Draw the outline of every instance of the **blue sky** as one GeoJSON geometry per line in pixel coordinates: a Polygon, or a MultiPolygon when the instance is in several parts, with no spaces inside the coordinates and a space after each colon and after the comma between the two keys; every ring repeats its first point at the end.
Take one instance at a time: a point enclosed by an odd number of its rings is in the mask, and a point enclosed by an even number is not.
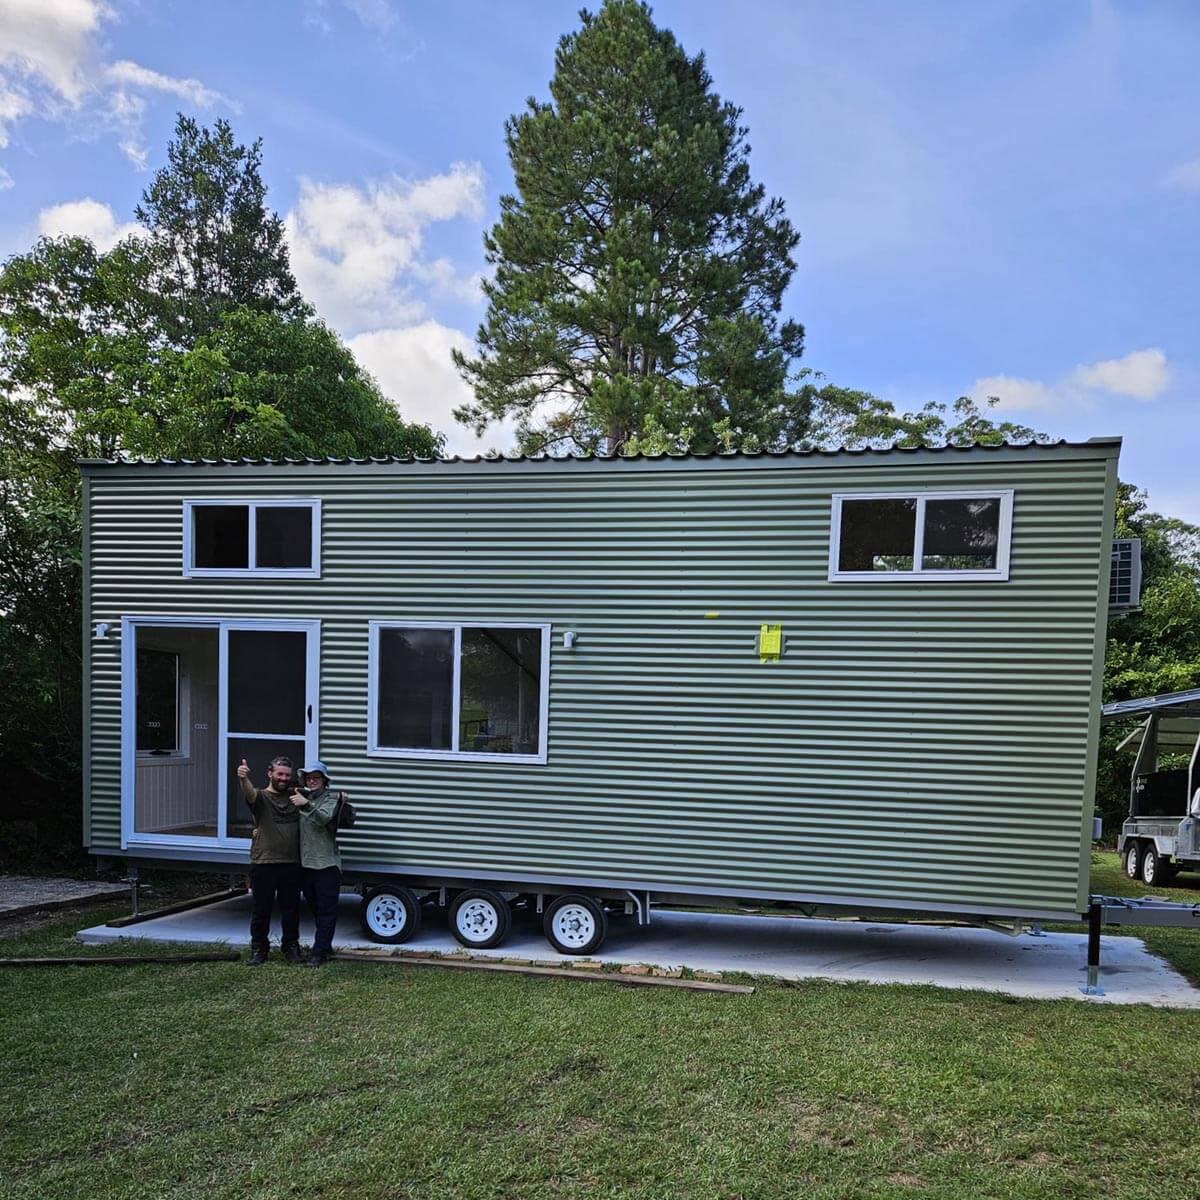
{"type": "MultiPolygon", "coordinates": [[[[1012,415],[1055,436],[1124,435],[1123,476],[1148,488],[1158,509],[1200,522],[1200,424],[1195,407],[1200,368],[1200,4],[1177,2],[963,2],[723,3],[678,0],[653,6],[690,52],[705,50],[717,91],[745,108],[755,176],[784,200],[802,238],[786,308],[808,328],[805,362],[837,382],[874,391],[907,408],[970,393],[999,395],[1012,415]]],[[[508,444],[504,428],[477,442],[448,416],[465,393],[447,358],[451,346],[468,346],[480,316],[481,238],[510,182],[502,124],[530,95],[545,96],[557,37],[576,24],[577,3],[357,0],[173,3],[136,0],[0,0],[0,255],[24,250],[40,232],[85,232],[103,244],[122,233],[181,107],[207,121],[226,115],[243,138],[262,136],[271,203],[288,217],[294,264],[304,289],[409,416],[432,421],[460,452],[508,444]]]]}

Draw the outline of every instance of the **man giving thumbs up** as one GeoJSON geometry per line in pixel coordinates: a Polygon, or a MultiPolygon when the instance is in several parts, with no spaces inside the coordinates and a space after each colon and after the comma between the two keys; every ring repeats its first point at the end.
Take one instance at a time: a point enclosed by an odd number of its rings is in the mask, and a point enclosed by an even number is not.
{"type": "Polygon", "coordinates": [[[294,768],[290,759],[281,755],[270,762],[268,788],[258,790],[250,780],[250,768],[244,757],[237,769],[238,779],[246,802],[254,817],[251,853],[250,880],[253,904],[250,927],[251,951],[248,965],[261,966],[268,957],[270,923],[274,900],[278,896],[282,935],[282,952],[288,963],[300,963],[302,959],[299,942],[299,884],[300,880],[299,821],[296,807],[291,802],[294,768]]]}

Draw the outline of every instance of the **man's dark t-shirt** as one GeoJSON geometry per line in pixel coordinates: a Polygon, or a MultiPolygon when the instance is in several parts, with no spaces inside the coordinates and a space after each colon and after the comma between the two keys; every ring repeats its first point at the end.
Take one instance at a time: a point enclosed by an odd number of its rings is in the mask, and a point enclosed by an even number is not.
{"type": "Polygon", "coordinates": [[[284,863],[299,864],[299,820],[297,811],[288,793],[278,793],[268,789],[256,789],[252,800],[247,794],[244,798],[255,819],[250,858],[252,864],[284,863]]]}

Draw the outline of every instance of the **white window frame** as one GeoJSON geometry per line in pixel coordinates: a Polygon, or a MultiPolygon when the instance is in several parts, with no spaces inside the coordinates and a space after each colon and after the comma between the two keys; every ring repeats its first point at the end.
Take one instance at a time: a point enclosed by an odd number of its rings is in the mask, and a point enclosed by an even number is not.
{"type": "MultiPolygon", "coordinates": [[[[135,744],[137,766],[185,765],[190,763],[190,684],[185,688],[185,677],[181,665],[181,656],[178,651],[164,650],[157,647],[146,647],[150,652],[171,654],[175,661],[175,686],[178,747],[166,753],[136,750],[136,727],[135,732],[135,744]]],[[[135,678],[135,723],[136,719],[136,682],[135,678]]],[[[135,647],[135,671],[136,667],[136,651],[135,647]]]]}
{"type": "Polygon", "coordinates": [[[232,630],[297,631],[307,634],[306,689],[306,733],[298,739],[305,741],[305,759],[319,758],[320,736],[320,620],[265,619],[206,615],[142,614],[121,617],[121,849],[164,846],[198,849],[221,848],[247,852],[252,840],[228,833],[228,809],[218,791],[216,837],[139,831],[135,828],[136,788],[136,768],[144,765],[136,750],[136,630],[143,627],[166,628],[212,629],[218,633],[218,670],[219,674],[217,783],[228,778],[228,684],[227,633],[232,630]]]}
{"type": "Polygon", "coordinates": [[[553,627],[547,623],[489,621],[485,620],[437,621],[388,619],[369,621],[367,712],[367,754],[372,757],[496,763],[545,765],[548,760],[548,726],[551,640],[553,627]],[[459,749],[461,638],[463,629],[540,630],[542,635],[539,683],[539,726],[538,749],[535,754],[504,754],[459,749]],[[450,750],[390,747],[378,744],[378,706],[379,700],[380,630],[414,628],[435,629],[453,632],[453,649],[451,706],[451,746],[450,750]]]}
{"type": "Polygon", "coordinates": [[[972,489],[947,491],[894,491],[835,493],[832,497],[828,569],[828,580],[834,582],[909,582],[914,583],[1007,581],[1009,577],[1014,490],[1010,489],[972,489]],[[888,499],[916,500],[913,569],[898,571],[844,571],[838,569],[843,501],[888,499]],[[1000,500],[1000,507],[995,568],[964,570],[942,569],[922,569],[926,502],[930,500],[1000,500]]]}
{"type": "Polygon", "coordinates": [[[184,498],[182,505],[183,576],[187,578],[321,578],[321,500],[313,498],[221,498],[184,498]],[[240,506],[248,508],[248,564],[256,562],[256,512],[258,508],[309,508],[311,512],[311,565],[306,568],[288,568],[248,566],[243,568],[206,568],[194,566],[194,508],[217,506],[240,506]]]}

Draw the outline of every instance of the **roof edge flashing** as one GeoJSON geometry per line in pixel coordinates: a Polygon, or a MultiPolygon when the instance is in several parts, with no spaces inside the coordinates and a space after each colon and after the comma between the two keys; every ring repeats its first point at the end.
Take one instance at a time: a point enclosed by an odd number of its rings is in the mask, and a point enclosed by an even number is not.
{"type": "Polygon", "coordinates": [[[1034,440],[1023,442],[945,444],[913,446],[848,446],[825,448],[716,452],[701,454],[675,452],[655,455],[585,454],[527,456],[518,454],[430,457],[371,456],[367,457],[171,459],[122,458],[110,459],[82,458],[75,461],[83,472],[162,467],[216,468],[336,466],[347,467],[396,466],[427,470],[527,468],[536,470],[567,469],[646,469],[654,467],[728,469],[775,466],[862,465],[866,460],[883,464],[884,460],[935,461],[944,457],[975,456],[1017,457],[1041,452],[1115,456],[1121,445],[1121,437],[1104,437],[1079,442],[1034,440]]]}

